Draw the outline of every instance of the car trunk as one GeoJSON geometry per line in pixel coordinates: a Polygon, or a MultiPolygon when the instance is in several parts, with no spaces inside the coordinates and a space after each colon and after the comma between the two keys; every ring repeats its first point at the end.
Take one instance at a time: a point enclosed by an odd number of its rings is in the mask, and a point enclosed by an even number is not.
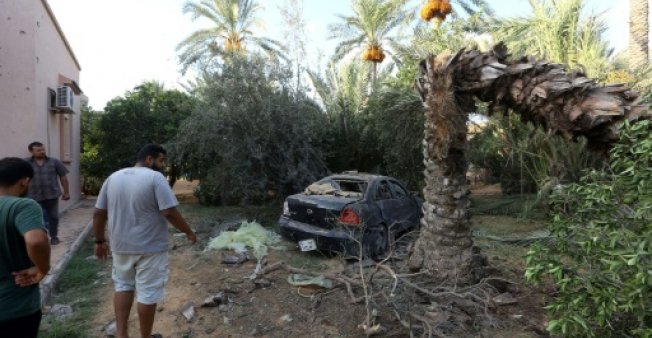
{"type": "Polygon", "coordinates": [[[357,201],[359,198],[352,198],[330,195],[313,195],[297,194],[287,198],[288,206],[290,213],[290,218],[297,221],[325,228],[332,228],[336,223],[341,211],[347,205],[357,201]]]}

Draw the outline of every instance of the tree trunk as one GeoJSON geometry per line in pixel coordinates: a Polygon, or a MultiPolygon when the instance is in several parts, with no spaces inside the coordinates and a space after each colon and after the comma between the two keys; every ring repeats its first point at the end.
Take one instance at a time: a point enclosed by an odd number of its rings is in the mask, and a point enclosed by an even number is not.
{"type": "Polygon", "coordinates": [[[376,88],[377,74],[378,63],[374,62],[375,61],[370,61],[371,65],[371,78],[370,85],[368,89],[368,95],[370,96],[374,93],[376,88]]]}
{"type": "Polygon", "coordinates": [[[431,58],[421,62],[421,77],[417,84],[425,108],[425,132],[423,146],[426,185],[423,190],[424,198],[421,234],[416,243],[408,265],[414,270],[423,269],[444,278],[466,275],[470,272],[473,243],[470,230],[469,195],[469,186],[466,178],[467,164],[465,157],[465,149],[467,145],[467,128],[468,112],[461,109],[459,102],[462,97],[456,95],[453,90],[453,69],[446,63],[447,57],[431,58]]]}
{"type": "Polygon", "coordinates": [[[178,178],[179,174],[179,170],[178,166],[174,165],[171,165],[169,170],[168,171],[168,183],[171,188],[173,188],[178,178]]]}
{"type": "Polygon", "coordinates": [[[649,61],[649,24],[648,20],[649,10],[648,0],[630,0],[629,21],[629,61],[631,70],[647,65],[649,61]]]}

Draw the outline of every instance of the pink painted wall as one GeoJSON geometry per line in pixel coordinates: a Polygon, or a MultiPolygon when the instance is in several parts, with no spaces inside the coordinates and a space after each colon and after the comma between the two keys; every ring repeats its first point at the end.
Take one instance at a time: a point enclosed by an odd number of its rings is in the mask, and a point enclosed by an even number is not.
{"type": "Polygon", "coordinates": [[[60,33],[55,19],[51,16],[45,0],[21,0],[19,1],[0,1],[0,122],[0,157],[12,156],[25,157],[30,156],[26,146],[33,141],[39,141],[45,145],[48,156],[63,159],[70,172],[68,176],[70,184],[71,200],[60,204],[61,210],[65,210],[80,198],[80,175],[79,170],[80,152],[80,122],[79,105],[80,97],[75,96],[74,114],[59,114],[48,111],[48,88],[55,90],[62,84],[61,79],[66,78],[79,83],[80,69],[73,54],[68,48],[64,36],[60,33]]]}

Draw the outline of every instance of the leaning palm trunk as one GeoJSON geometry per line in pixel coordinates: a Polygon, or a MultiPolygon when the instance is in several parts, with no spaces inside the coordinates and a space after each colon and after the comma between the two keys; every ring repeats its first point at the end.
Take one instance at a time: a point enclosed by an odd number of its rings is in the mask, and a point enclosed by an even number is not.
{"type": "MultiPolygon", "coordinates": [[[[633,121],[643,117],[650,118],[647,108],[639,104],[639,93],[620,84],[601,85],[577,71],[569,72],[561,65],[528,57],[508,61],[507,48],[501,42],[488,53],[481,53],[476,50],[461,51],[450,60],[454,68],[454,84],[458,94],[471,95],[482,101],[490,103],[490,112],[511,108],[525,120],[541,126],[548,130],[558,133],[570,140],[583,136],[587,138],[589,146],[595,149],[606,149],[618,139],[618,126],[625,120],[633,121]]],[[[472,101],[468,101],[470,105],[463,108],[472,112],[475,108],[472,101]]]]}
{"type": "Polygon", "coordinates": [[[618,139],[617,128],[624,121],[650,117],[643,106],[637,105],[639,93],[620,85],[601,85],[577,72],[567,73],[563,66],[527,57],[508,62],[506,47],[501,43],[485,54],[476,50],[462,51],[453,56],[431,57],[421,62],[421,73],[416,85],[426,110],[424,149],[424,160],[426,165],[422,230],[410,259],[410,267],[424,269],[443,277],[471,275],[476,264],[472,250],[473,243],[470,230],[469,191],[465,175],[467,164],[465,157],[467,113],[475,110],[474,97],[490,104],[490,111],[511,108],[524,119],[561,134],[569,139],[584,136],[593,148],[606,149],[618,139]]]}

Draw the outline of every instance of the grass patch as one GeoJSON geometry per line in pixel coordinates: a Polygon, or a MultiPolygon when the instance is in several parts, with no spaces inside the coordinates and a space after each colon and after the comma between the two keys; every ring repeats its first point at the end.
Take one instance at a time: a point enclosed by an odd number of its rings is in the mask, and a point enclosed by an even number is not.
{"type": "Polygon", "coordinates": [[[471,210],[474,215],[500,215],[520,217],[527,211],[528,213],[528,218],[537,219],[546,219],[545,211],[540,204],[535,203],[537,200],[537,194],[525,194],[523,195],[470,195],[471,205],[471,210]]]}
{"type": "MultiPolygon", "coordinates": [[[[508,215],[479,215],[472,218],[472,228],[485,234],[500,237],[510,237],[521,234],[526,234],[538,230],[546,229],[549,221],[542,219],[523,219],[508,215]]],[[[489,239],[475,237],[474,242],[490,259],[493,265],[504,271],[510,271],[516,275],[522,275],[525,265],[525,256],[529,249],[531,243],[524,243],[520,244],[503,242],[489,239]]]]}
{"type": "Polygon", "coordinates": [[[479,215],[472,218],[472,226],[473,230],[480,230],[485,233],[497,236],[524,233],[531,232],[537,230],[545,229],[549,221],[541,219],[523,219],[507,215],[479,215]]]}
{"type": "Polygon", "coordinates": [[[57,284],[55,291],[57,295],[50,298],[50,304],[64,304],[72,307],[73,312],[71,316],[59,321],[49,316],[44,317],[41,325],[40,338],[61,338],[90,337],[90,324],[92,319],[98,311],[99,290],[104,286],[100,281],[107,279],[98,275],[102,271],[108,270],[108,266],[97,260],[89,260],[85,258],[93,254],[93,243],[88,239],[71,259],[57,284]]]}

